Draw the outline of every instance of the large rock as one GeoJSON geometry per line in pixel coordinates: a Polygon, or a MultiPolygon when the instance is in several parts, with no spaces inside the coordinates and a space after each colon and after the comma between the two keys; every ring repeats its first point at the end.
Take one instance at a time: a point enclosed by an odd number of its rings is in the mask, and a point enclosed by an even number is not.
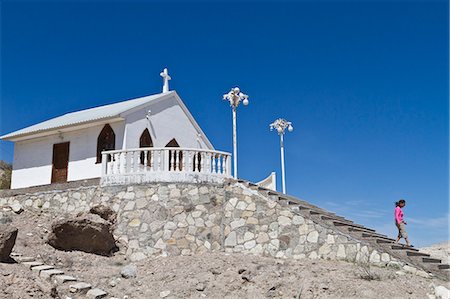
{"type": "Polygon", "coordinates": [[[95,205],[97,206],[93,206],[90,210],[90,213],[98,215],[102,218],[114,224],[116,220],[116,213],[109,207],[105,205],[95,205]]]}
{"type": "Polygon", "coordinates": [[[11,252],[13,247],[14,247],[16,238],[18,233],[18,229],[10,225],[0,224],[0,261],[3,262],[7,262],[11,260],[10,255],[11,252]]]}
{"type": "Polygon", "coordinates": [[[74,250],[78,250],[91,253],[108,256],[118,250],[112,232],[112,223],[103,219],[99,215],[93,214],[81,214],[72,219],[62,219],[58,220],[52,225],[52,229],[47,241],[49,245],[50,245],[57,249],[69,251],[74,250]]]}

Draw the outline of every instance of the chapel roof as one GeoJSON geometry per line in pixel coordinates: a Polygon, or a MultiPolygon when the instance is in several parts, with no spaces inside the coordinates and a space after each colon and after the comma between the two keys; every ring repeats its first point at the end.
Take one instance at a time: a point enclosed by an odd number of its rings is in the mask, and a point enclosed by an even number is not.
{"type": "Polygon", "coordinates": [[[106,105],[96,107],[69,113],[45,121],[7,134],[0,137],[0,139],[8,139],[25,135],[39,133],[64,127],[83,124],[110,118],[119,117],[122,113],[168,95],[174,93],[174,91],[168,91],[170,92],[156,94],[106,105]]]}

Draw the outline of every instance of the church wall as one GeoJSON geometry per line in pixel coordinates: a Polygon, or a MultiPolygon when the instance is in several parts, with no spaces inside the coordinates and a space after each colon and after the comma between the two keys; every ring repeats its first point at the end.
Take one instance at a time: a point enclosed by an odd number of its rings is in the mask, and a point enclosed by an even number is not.
{"type": "Polygon", "coordinates": [[[125,148],[138,148],[140,136],[145,129],[148,128],[153,142],[153,147],[165,147],[169,141],[175,138],[180,146],[186,148],[197,148],[208,149],[208,147],[198,135],[196,128],[192,124],[174,97],[163,101],[152,103],[136,112],[127,115],[125,120],[126,126],[125,148]],[[149,122],[146,117],[148,110],[151,110],[149,122]]]}
{"type": "Polygon", "coordinates": [[[20,188],[31,186],[47,184],[50,183],[50,179],[52,168],[52,146],[46,138],[39,138],[36,139],[18,142],[14,143],[14,157],[12,174],[11,179],[11,189],[20,188]]]}
{"type": "MultiPolygon", "coordinates": [[[[53,144],[65,142],[70,142],[69,151],[68,180],[69,181],[101,177],[101,164],[96,164],[97,138],[104,125],[97,125],[89,128],[58,134],[16,142],[14,149],[14,157],[11,188],[14,189],[49,184],[51,183],[52,166],[53,148],[53,144]]],[[[116,149],[121,149],[123,141],[124,122],[116,122],[110,124],[114,131],[116,136],[116,149]]]]}

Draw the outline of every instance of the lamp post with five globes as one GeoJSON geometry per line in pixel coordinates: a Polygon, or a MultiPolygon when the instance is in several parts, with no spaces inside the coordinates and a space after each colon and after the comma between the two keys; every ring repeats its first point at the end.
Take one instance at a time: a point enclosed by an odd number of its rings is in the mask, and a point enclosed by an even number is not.
{"type": "Polygon", "coordinates": [[[233,176],[236,180],[237,176],[237,151],[236,116],[236,110],[240,103],[242,101],[245,106],[247,106],[249,102],[248,99],[248,95],[242,93],[238,87],[236,87],[231,89],[228,93],[223,95],[223,100],[228,100],[232,109],[233,119],[233,149],[234,167],[234,171],[233,176]]]}
{"type": "Polygon", "coordinates": [[[291,122],[285,120],[285,119],[280,118],[276,120],[271,124],[270,125],[270,130],[276,129],[280,137],[280,143],[282,174],[282,185],[283,193],[286,194],[285,176],[285,172],[284,151],[284,135],[286,128],[287,128],[289,132],[293,132],[293,127],[291,122]]]}

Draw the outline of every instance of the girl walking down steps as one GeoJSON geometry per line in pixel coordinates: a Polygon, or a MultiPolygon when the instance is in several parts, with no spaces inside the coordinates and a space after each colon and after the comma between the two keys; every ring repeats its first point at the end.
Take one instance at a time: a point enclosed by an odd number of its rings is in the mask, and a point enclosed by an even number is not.
{"type": "Polygon", "coordinates": [[[406,201],[404,199],[400,199],[399,201],[394,204],[396,205],[394,215],[395,213],[395,222],[398,229],[398,236],[396,242],[398,243],[402,237],[403,238],[404,238],[407,246],[411,246],[409,241],[408,238],[405,225],[407,224],[405,220],[404,222],[403,216],[404,216],[402,209],[406,205],[406,201]]]}

